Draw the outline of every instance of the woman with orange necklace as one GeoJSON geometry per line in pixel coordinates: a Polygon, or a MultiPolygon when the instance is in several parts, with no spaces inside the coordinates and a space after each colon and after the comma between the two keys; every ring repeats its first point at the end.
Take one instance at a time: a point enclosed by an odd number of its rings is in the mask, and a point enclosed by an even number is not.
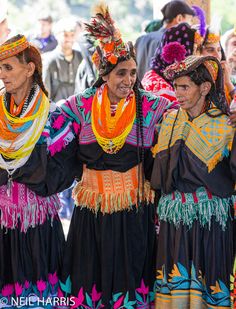
{"type": "MultiPolygon", "coordinates": [[[[29,189],[23,183],[37,187],[45,176],[42,167],[47,165],[47,155],[50,150],[56,148],[50,138],[50,133],[45,127],[50,115],[49,108],[53,109],[49,102],[46,90],[42,81],[42,63],[39,51],[21,35],[17,35],[0,46],[0,78],[3,82],[5,87],[1,92],[0,101],[0,308],[13,308],[17,304],[24,308],[53,308],[46,301],[48,297],[57,296],[58,282],[58,270],[61,264],[62,254],[64,246],[64,237],[62,227],[58,216],[59,202],[58,197],[49,193],[47,197],[40,196],[29,189]]],[[[60,144],[62,149],[68,142],[68,135],[64,134],[63,138],[57,140],[57,151],[60,144]]]]}
{"type": "MultiPolygon", "coordinates": [[[[74,308],[114,308],[127,307],[154,308],[155,254],[155,227],[154,216],[155,212],[154,199],[154,193],[150,188],[149,180],[152,166],[151,148],[154,142],[156,124],[160,121],[169,101],[164,98],[158,98],[139,88],[134,50],[131,43],[124,44],[119,31],[115,26],[107,8],[99,7],[96,15],[87,26],[88,32],[99,41],[93,60],[99,72],[99,77],[95,85],[82,93],[68,98],[62,106],[63,113],[70,119],[78,144],[77,158],[81,165],[82,178],[75,187],[73,195],[76,205],[72,217],[65,250],[62,274],[60,278],[62,291],[73,296],[74,308]]],[[[60,122],[59,117],[54,121],[60,122]]]]}

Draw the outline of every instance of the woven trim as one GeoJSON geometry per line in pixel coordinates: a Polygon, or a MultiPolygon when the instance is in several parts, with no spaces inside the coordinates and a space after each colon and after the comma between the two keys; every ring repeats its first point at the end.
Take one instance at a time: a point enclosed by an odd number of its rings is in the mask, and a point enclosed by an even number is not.
{"type": "MultiPolygon", "coordinates": [[[[122,193],[100,193],[92,191],[92,192],[82,185],[82,182],[79,182],[75,187],[73,191],[73,197],[75,201],[76,206],[83,208],[87,208],[91,210],[95,213],[101,212],[104,214],[109,214],[120,211],[126,210],[130,210],[134,206],[138,209],[138,202],[137,197],[138,189],[129,190],[122,193]]],[[[150,183],[146,181],[144,185],[144,200],[148,203],[154,203],[155,191],[151,190],[150,183]]],[[[140,201],[142,196],[140,191],[140,201]]]]}

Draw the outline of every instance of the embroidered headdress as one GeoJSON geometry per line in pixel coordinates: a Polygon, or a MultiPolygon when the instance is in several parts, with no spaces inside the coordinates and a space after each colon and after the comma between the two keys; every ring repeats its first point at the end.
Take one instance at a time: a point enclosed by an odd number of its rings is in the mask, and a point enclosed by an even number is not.
{"type": "Polygon", "coordinates": [[[91,20],[90,24],[85,24],[86,30],[89,32],[90,36],[97,40],[98,44],[94,53],[92,57],[92,60],[98,70],[100,76],[103,76],[109,73],[120,61],[127,60],[134,56],[134,52],[133,47],[131,42],[125,43],[122,39],[121,34],[119,30],[115,25],[115,21],[111,18],[109,10],[107,6],[103,4],[99,4],[95,9],[95,16],[91,20]]]}
{"type": "Polygon", "coordinates": [[[33,62],[35,65],[35,72],[33,76],[35,82],[41,87],[43,91],[46,95],[48,94],[47,90],[46,90],[42,80],[42,60],[40,52],[32,43],[28,41],[24,35],[18,34],[17,35],[12,37],[5,42],[1,45],[0,46],[0,61],[18,55],[28,63],[29,62],[33,62]]]}
{"type": "Polygon", "coordinates": [[[222,71],[221,66],[219,62],[215,57],[209,56],[196,56],[193,55],[189,56],[185,59],[179,62],[176,62],[165,69],[164,74],[165,78],[169,80],[173,80],[179,77],[186,75],[197,68],[198,67],[202,64],[206,67],[211,76],[213,82],[217,82],[216,81],[219,77],[219,71],[222,71]]]}
{"type": "Polygon", "coordinates": [[[14,42],[8,43],[9,44],[4,44],[0,46],[0,60],[3,60],[11,57],[17,54],[18,54],[24,50],[28,47],[29,47],[29,43],[26,39],[25,36],[20,36],[19,39],[14,42]]]}

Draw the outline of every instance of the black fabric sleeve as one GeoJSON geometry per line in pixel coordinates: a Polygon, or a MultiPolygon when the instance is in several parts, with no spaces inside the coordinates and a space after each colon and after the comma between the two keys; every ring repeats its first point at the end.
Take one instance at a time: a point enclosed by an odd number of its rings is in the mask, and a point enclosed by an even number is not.
{"type": "Polygon", "coordinates": [[[78,146],[76,140],[73,140],[66,148],[52,156],[47,154],[46,145],[37,145],[31,156],[25,165],[15,172],[12,178],[16,181],[20,183],[24,183],[28,188],[32,190],[37,194],[44,197],[49,196],[62,191],[71,186],[75,178],[80,178],[82,174],[83,167],[77,158],[77,152],[78,146]]]}
{"type": "Polygon", "coordinates": [[[2,169],[0,169],[0,186],[5,185],[7,184],[8,180],[8,174],[6,170],[2,169]]]}

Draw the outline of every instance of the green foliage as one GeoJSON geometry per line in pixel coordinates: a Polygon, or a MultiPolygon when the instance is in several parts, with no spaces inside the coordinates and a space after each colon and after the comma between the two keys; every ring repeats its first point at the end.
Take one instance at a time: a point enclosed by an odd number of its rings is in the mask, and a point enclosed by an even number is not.
{"type": "MultiPolygon", "coordinates": [[[[87,19],[89,19],[92,14],[92,7],[99,2],[98,1],[90,0],[45,0],[41,1],[29,0],[9,0],[9,16],[10,24],[15,26],[15,32],[28,33],[33,31],[36,27],[37,16],[42,10],[50,12],[55,21],[70,14],[87,19]]],[[[110,0],[105,2],[107,2],[113,17],[121,31],[125,39],[133,41],[141,34],[144,22],[152,20],[153,16],[153,0],[110,0]]],[[[220,1],[218,0],[209,0],[211,3],[211,14],[222,18],[221,27],[223,32],[232,27],[235,22],[235,0],[220,1]]]]}

